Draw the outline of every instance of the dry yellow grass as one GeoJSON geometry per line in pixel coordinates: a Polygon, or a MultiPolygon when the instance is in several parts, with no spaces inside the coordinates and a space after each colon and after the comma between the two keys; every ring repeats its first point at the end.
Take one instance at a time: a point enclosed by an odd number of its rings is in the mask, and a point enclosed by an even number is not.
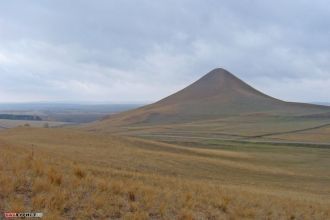
{"type": "MultiPolygon", "coordinates": [[[[329,184],[329,174],[320,169],[317,173],[317,166],[306,169],[306,173],[300,173],[300,168],[293,151],[287,151],[287,156],[283,160],[297,162],[290,170],[271,162],[271,157],[279,158],[283,156],[278,152],[267,153],[249,152],[235,152],[224,150],[194,149],[185,147],[133,138],[113,137],[106,134],[96,134],[64,129],[43,129],[21,128],[0,133],[0,211],[42,211],[45,215],[45,219],[326,219],[330,219],[329,184]]],[[[306,152],[305,158],[310,159],[308,155],[315,156],[317,152],[306,152]]],[[[325,156],[324,161],[320,163],[325,163],[330,159],[325,156]]]]}
{"type": "Polygon", "coordinates": [[[311,142],[311,143],[315,142],[320,143],[330,143],[330,126],[327,127],[325,127],[311,130],[299,132],[291,134],[277,135],[272,136],[273,138],[277,138],[283,140],[294,141],[307,142],[311,142]]]}

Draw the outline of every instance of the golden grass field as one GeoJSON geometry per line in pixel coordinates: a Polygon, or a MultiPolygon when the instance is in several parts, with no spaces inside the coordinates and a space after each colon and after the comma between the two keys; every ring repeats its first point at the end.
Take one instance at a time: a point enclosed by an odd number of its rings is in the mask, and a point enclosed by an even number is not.
{"type": "Polygon", "coordinates": [[[83,131],[71,128],[17,128],[0,132],[0,211],[28,211],[43,212],[46,219],[309,219],[330,219],[330,149],[326,147],[298,147],[282,145],[257,145],[213,140],[179,141],[166,138],[162,141],[115,135],[108,133],[83,131]]]}

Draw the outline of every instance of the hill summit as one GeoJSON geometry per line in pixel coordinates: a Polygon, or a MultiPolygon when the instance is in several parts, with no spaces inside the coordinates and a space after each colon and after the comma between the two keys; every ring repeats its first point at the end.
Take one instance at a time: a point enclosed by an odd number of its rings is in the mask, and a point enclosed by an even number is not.
{"type": "Polygon", "coordinates": [[[174,104],[180,102],[181,104],[193,101],[193,102],[198,101],[209,100],[215,97],[219,103],[227,100],[232,100],[236,99],[240,97],[253,97],[259,96],[265,98],[271,98],[266,95],[256,90],[226,70],[221,68],[218,68],[211,71],[195,82],[189,86],[178,92],[166,98],[159,101],[158,104],[174,104]]]}
{"type": "Polygon", "coordinates": [[[300,103],[286,102],[269,96],[255,89],[238,78],[227,70],[218,68],[211,71],[195,82],[187,87],[155,103],[133,110],[110,116],[99,122],[102,126],[113,125],[144,124],[148,124],[189,122],[199,120],[207,120],[233,116],[253,114],[281,115],[290,116],[300,116],[312,114],[318,114],[330,111],[330,107],[300,103]]]}

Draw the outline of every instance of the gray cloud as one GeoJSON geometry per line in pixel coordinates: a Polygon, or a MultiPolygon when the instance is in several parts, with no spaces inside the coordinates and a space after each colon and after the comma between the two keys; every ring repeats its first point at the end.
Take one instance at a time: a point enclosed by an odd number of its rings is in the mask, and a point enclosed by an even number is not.
{"type": "Polygon", "coordinates": [[[0,2],[0,101],[37,101],[41,100],[62,101],[73,100],[78,101],[141,102],[157,100],[185,86],[215,67],[224,67],[264,92],[282,99],[297,101],[330,101],[330,74],[330,3],[324,0],[314,1],[271,1],[251,0],[233,1],[199,0],[163,1],[139,0],[108,1],[104,0],[90,1],[29,1],[29,4],[16,0],[0,2]]]}

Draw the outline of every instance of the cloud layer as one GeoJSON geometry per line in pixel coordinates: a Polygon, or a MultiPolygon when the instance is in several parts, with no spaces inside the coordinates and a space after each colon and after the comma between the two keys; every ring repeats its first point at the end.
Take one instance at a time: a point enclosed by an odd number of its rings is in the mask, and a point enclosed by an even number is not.
{"type": "Polygon", "coordinates": [[[253,0],[231,1],[207,0],[169,0],[165,1],[135,0],[110,1],[106,0],[86,1],[67,1],[63,0],[51,1],[29,1],[29,4],[16,0],[0,2],[0,102],[43,101],[65,101],[140,102],[155,101],[187,85],[215,67],[224,67],[257,88],[278,98],[295,101],[330,101],[330,2],[325,0],[311,1],[271,1],[253,0]]]}

